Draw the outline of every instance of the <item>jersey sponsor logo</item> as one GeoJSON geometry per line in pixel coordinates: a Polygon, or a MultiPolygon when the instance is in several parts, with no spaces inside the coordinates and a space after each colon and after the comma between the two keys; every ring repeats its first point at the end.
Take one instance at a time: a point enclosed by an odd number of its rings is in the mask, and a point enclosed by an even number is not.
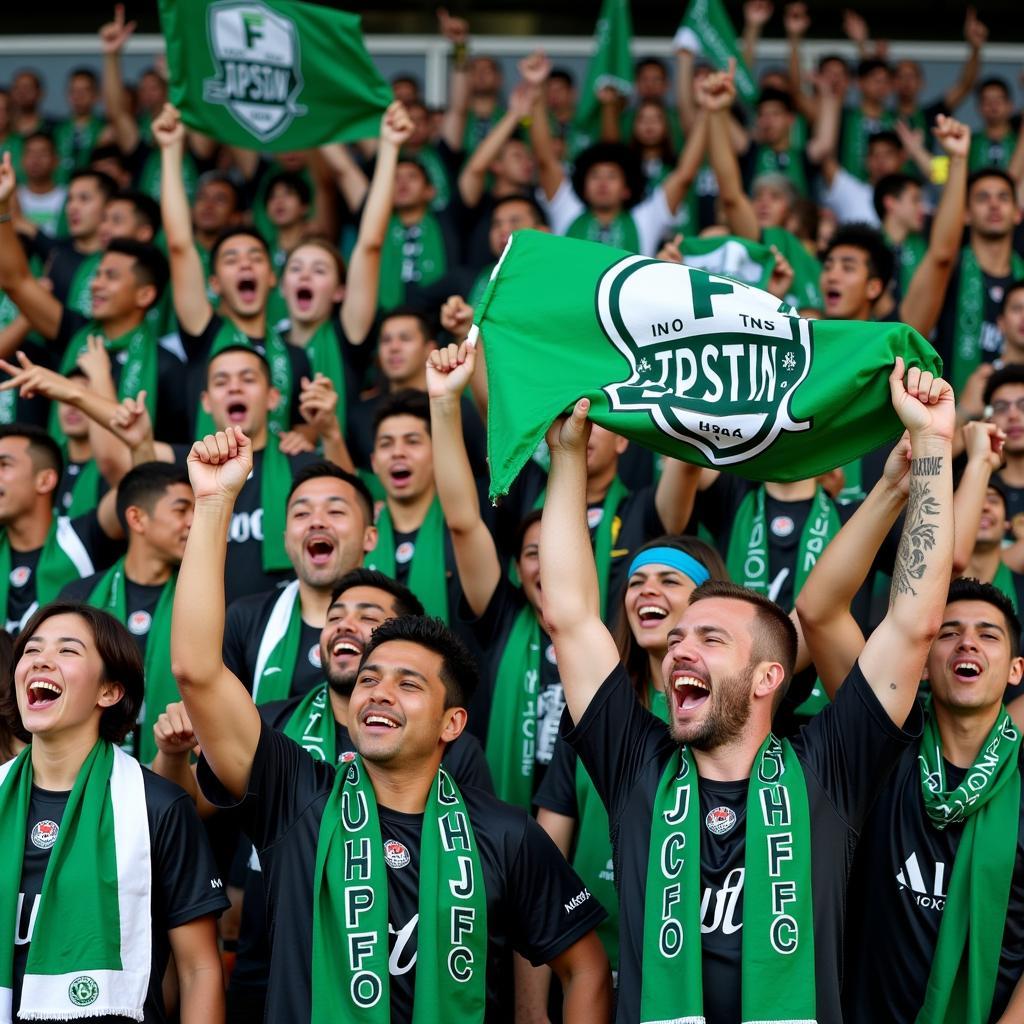
{"type": "Polygon", "coordinates": [[[795,523],[791,517],[784,515],[773,517],[770,526],[772,534],[781,538],[787,537],[792,534],[795,527],[795,523]]]}
{"type": "Polygon", "coordinates": [[[709,832],[717,836],[725,835],[735,826],[737,819],[735,811],[729,807],[719,806],[709,811],[705,819],[705,824],[709,832]]]}
{"type": "Polygon", "coordinates": [[[321,655],[319,643],[312,645],[307,653],[307,659],[311,666],[317,669],[322,667],[321,655]]]}
{"type": "Polygon", "coordinates": [[[237,512],[232,515],[231,524],[229,532],[229,542],[238,543],[244,543],[251,540],[261,542],[263,540],[262,519],[263,511],[260,507],[252,512],[237,512]]]}
{"type": "Polygon", "coordinates": [[[58,838],[59,826],[55,821],[45,819],[37,822],[32,828],[30,834],[30,839],[33,845],[42,850],[48,850],[52,848],[58,838]]]}
{"type": "Polygon", "coordinates": [[[591,899],[591,892],[585,887],[568,902],[564,904],[565,913],[569,914],[576,909],[591,899]]]}
{"type": "Polygon", "coordinates": [[[224,105],[239,124],[264,143],[286,131],[294,119],[307,113],[307,108],[297,102],[303,88],[299,35],[290,19],[258,2],[235,2],[229,0],[209,5],[206,36],[217,74],[203,82],[205,102],[224,105]]]}
{"type": "Polygon", "coordinates": [[[223,888],[223,882],[221,878],[217,877],[218,878],[211,878],[210,881],[211,889],[217,890],[223,888]]]}
{"type": "Polygon", "coordinates": [[[69,509],[73,502],[73,495],[71,491],[66,491],[62,498],[62,504],[65,510],[69,509]]]}
{"type": "Polygon", "coordinates": [[[415,545],[409,541],[404,541],[397,546],[395,550],[395,561],[399,564],[405,564],[411,561],[414,556],[415,550],[415,545]]]}
{"type": "Polygon", "coordinates": [[[95,979],[86,975],[75,978],[69,985],[68,996],[73,1004],[80,1007],[90,1006],[99,998],[99,987],[95,979]]]}
{"type": "Polygon", "coordinates": [[[409,851],[407,847],[399,841],[391,839],[384,842],[384,856],[387,864],[394,869],[399,869],[408,865],[411,859],[409,851]]]}
{"type": "Polygon", "coordinates": [[[812,364],[812,329],[776,299],[739,282],[639,256],[631,256],[618,261],[603,274],[597,289],[597,311],[604,333],[628,364],[627,379],[602,385],[613,411],[648,413],[655,427],[669,438],[690,444],[714,466],[739,465],[770,448],[782,433],[808,430],[811,422],[795,420],[790,410],[793,395],[807,378],[812,364]]]}
{"type": "Polygon", "coordinates": [[[134,635],[139,636],[147,634],[151,628],[152,620],[150,613],[144,610],[137,610],[129,615],[126,625],[129,631],[134,635]]]}
{"type": "Polygon", "coordinates": [[[701,906],[701,931],[705,934],[720,931],[724,935],[736,934],[742,927],[742,917],[738,912],[739,900],[744,885],[745,869],[741,867],[734,869],[727,874],[720,889],[707,888],[703,890],[701,906]]]}
{"type": "Polygon", "coordinates": [[[601,522],[603,518],[604,511],[602,506],[597,506],[588,508],[587,513],[588,528],[591,530],[596,529],[601,522]]]}
{"type": "Polygon", "coordinates": [[[946,904],[946,881],[947,875],[946,864],[940,861],[935,863],[930,879],[926,878],[916,852],[912,852],[905,860],[903,865],[897,873],[896,878],[900,888],[909,892],[918,906],[926,910],[943,911],[946,904]]]}
{"type": "Polygon", "coordinates": [[[32,569],[28,566],[18,566],[11,570],[9,577],[10,584],[14,587],[20,588],[26,585],[32,574],[32,569]]]}

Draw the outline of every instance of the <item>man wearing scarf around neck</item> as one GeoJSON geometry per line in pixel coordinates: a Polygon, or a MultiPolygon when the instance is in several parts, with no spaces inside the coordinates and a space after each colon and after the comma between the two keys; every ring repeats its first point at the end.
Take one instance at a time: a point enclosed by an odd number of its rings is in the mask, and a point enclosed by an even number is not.
{"type": "Polygon", "coordinates": [[[117,747],[134,725],[143,700],[143,663],[127,629],[106,613],[74,602],[46,606],[34,615],[14,647],[13,685],[0,704],[0,713],[22,741],[31,741],[18,757],[0,767],[0,830],[5,840],[0,869],[0,1021],[137,1021],[160,1024],[169,1018],[161,990],[172,953],[181,1024],[214,1024],[223,1019],[223,985],[215,919],[227,906],[217,869],[194,809],[184,793],[141,766],[117,747]]]}
{"type": "Polygon", "coordinates": [[[382,623],[364,651],[348,708],[348,728],[356,753],[338,768],[312,758],[290,738],[265,727],[242,684],[225,668],[217,650],[223,623],[222,570],[232,503],[250,471],[251,443],[236,427],[193,445],[188,464],[198,507],[179,579],[172,640],[174,672],[203,753],[198,776],[207,796],[220,805],[239,804],[244,831],[253,839],[268,877],[274,926],[267,1019],[324,1022],[356,1015],[367,1021],[511,1019],[514,1013],[508,959],[513,947],[536,962],[551,962],[566,988],[567,1020],[591,1021],[607,1012],[610,989],[606,960],[592,929],[603,913],[531,819],[473,788],[460,789],[440,766],[446,747],[462,733],[476,673],[466,651],[436,620],[408,617],[382,623]],[[406,938],[406,961],[389,969],[389,930],[406,938]]]}
{"type": "Polygon", "coordinates": [[[577,751],[608,810],[620,888],[619,1021],[676,1019],[731,1024],[741,1021],[839,1023],[844,895],[856,836],[891,768],[912,741],[917,720],[908,721],[924,662],[940,621],[952,560],[951,440],[955,424],[953,393],[945,382],[912,368],[897,360],[889,381],[894,408],[911,434],[911,497],[887,615],[865,646],[840,696],[789,742],[772,736],[770,723],[796,660],[796,632],[787,616],[765,597],[733,584],[707,583],[698,588],[670,636],[663,674],[670,692],[669,730],[639,704],[599,611],[596,582],[583,525],[588,401],[582,400],[548,432],[552,471],[541,533],[541,582],[546,620],[553,635],[571,720],[566,739],[577,751]],[[733,901],[732,927],[701,934],[701,907],[717,900],[733,901]]]}

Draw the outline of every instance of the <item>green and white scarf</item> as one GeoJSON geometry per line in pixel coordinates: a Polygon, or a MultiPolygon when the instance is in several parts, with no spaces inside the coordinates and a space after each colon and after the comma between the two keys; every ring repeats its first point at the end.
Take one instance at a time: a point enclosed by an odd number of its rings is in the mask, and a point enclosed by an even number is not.
{"type": "Polygon", "coordinates": [[[86,317],[92,317],[92,307],[91,284],[104,252],[100,251],[86,256],[77,267],[73,273],[65,303],[66,308],[70,309],[86,317]]]}
{"type": "Polygon", "coordinates": [[[974,171],[994,166],[1004,169],[1008,168],[1010,160],[1015,149],[1017,140],[1017,133],[1011,131],[1000,140],[992,140],[981,131],[973,135],[971,139],[968,161],[969,171],[974,171]]]}
{"type": "Polygon", "coordinates": [[[302,626],[300,585],[297,579],[283,588],[274,604],[259,645],[252,687],[252,699],[257,705],[288,698],[297,659],[302,626]]]}
{"type": "MultiPolygon", "coordinates": [[[[76,1020],[110,1015],[143,1021],[151,968],[151,849],[142,769],[134,759],[105,741],[99,739],[83,764],[72,788],[44,875],[23,982],[18,1018],[29,1020],[76,1020]]],[[[0,829],[7,852],[0,860],[0,1024],[11,1024],[15,927],[33,780],[30,746],[15,759],[0,767],[0,829]]]]}
{"type": "MultiPolygon", "coordinates": [[[[765,487],[761,485],[748,492],[741,502],[736,514],[728,545],[727,566],[731,579],[764,595],[768,595],[770,583],[769,555],[765,506],[765,487]]],[[[798,595],[817,559],[840,528],[839,516],[833,503],[821,485],[816,488],[811,508],[800,537],[794,571],[793,594],[798,595]]]]}
{"type": "Polygon", "coordinates": [[[321,373],[331,381],[338,398],[335,415],[344,436],[346,430],[347,418],[347,399],[346,372],[340,349],[338,337],[333,322],[329,319],[320,324],[308,342],[304,347],[314,374],[321,373]]]}
{"type": "Polygon", "coordinates": [[[922,800],[931,825],[940,830],[963,822],[963,830],[953,867],[924,1002],[917,1019],[918,1024],[988,1024],[996,983],[1019,829],[1021,783],[1019,767],[1020,735],[1004,707],[973,764],[956,790],[947,789],[941,738],[934,716],[928,718],[919,748],[922,800]]]}
{"type": "Polygon", "coordinates": [[[498,798],[530,811],[532,806],[534,769],[536,754],[537,702],[539,687],[541,648],[540,626],[532,606],[526,602],[516,616],[501,654],[496,675],[485,752],[498,798]]]}
{"type": "Polygon", "coordinates": [[[284,734],[304,748],[313,758],[334,765],[337,761],[336,723],[330,699],[328,684],[324,682],[307,693],[296,707],[283,729],[284,734]]]}
{"type": "Polygon", "coordinates": [[[428,144],[417,152],[412,158],[421,165],[435,191],[435,196],[431,203],[432,210],[437,211],[444,210],[449,204],[451,197],[451,183],[446,165],[434,145],[428,144]]]}
{"type": "Polygon", "coordinates": [[[604,244],[631,252],[639,252],[640,246],[639,233],[635,222],[629,212],[623,210],[607,225],[601,223],[589,209],[577,217],[569,226],[565,234],[570,237],[604,244]]]}
{"type": "MultiPolygon", "coordinates": [[[[60,516],[54,518],[41,550],[34,573],[36,599],[26,611],[18,623],[19,631],[40,606],[55,600],[65,585],[73,580],[87,577],[93,574],[95,570],[89,553],[67,517],[60,516]]],[[[0,531],[0,608],[8,622],[8,603],[12,562],[11,548],[6,529],[0,531]]]]}
{"type": "Polygon", "coordinates": [[[886,234],[885,240],[897,257],[897,264],[900,292],[901,296],[906,296],[912,279],[927,250],[927,241],[920,233],[913,233],[908,235],[902,243],[893,243],[886,234]]]}
{"type": "Polygon", "coordinates": [[[269,573],[287,571],[292,568],[284,543],[284,534],[286,522],[286,500],[292,479],[291,463],[286,455],[281,452],[275,435],[270,434],[262,451],[260,474],[260,503],[262,511],[262,522],[263,538],[261,545],[262,571],[269,573]]]}
{"type": "Polygon", "coordinates": [[[897,122],[891,111],[884,111],[879,118],[868,118],[858,107],[844,109],[841,127],[840,162],[844,169],[862,181],[867,180],[866,162],[869,136],[878,132],[892,130],[897,122]]]}
{"type": "MultiPolygon", "coordinates": [[[[804,773],[790,743],[769,734],[756,755],[747,795],[744,898],[741,965],[742,1021],[764,1024],[813,1024],[816,1016],[814,929],[811,864],[811,825],[804,773]]],[[[700,846],[702,838],[698,771],[689,749],[684,747],[668,761],[654,800],[644,909],[641,1020],[648,1023],[704,1024],[702,979],[700,846]]]]}
{"type": "Polygon", "coordinates": [[[763,174],[774,173],[784,175],[792,184],[803,198],[810,197],[810,189],[806,174],[801,147],[794,144],[791,139],[790,145],[784,151],[777,151],[770,146],[758,145],[755,154],[753,180],[763,174]]]}
{"type": "MultiPolygon", "coordinates": [[[[973,250],[969,245],[961,250],[956,310],[955,333],[953,348],[952,382],[957,395],[961,392],[969,376],[977,367],[981,359],[981,338],[986,302],[984,276],[973,250]]],[[[1011,255],[1011,275],[1014,281],[1024,277],[1024,260],[1014,251],[1011,255]]]]}
{"type": "Polygon", "coordinates": [[[777,260],[768,246],[736,236],[727,235],[708,238],[685,238],[681,248],[684,265],[698,268],[717,275],[726,276],[757,288],[765,288],[770,279],[777,260]]]}
{"type": "Polygon", "coordinates": [[[430,285],[441,279],[448,270],[448,259],[444,236],[440,222],[434,214],[428,211],[419,223],[405,227],[397,216],[391,216],[381,254],[378,307],[382,310],[392,309],[404,303],[407,284],[430,285]]]}
{"type": "Polygon", "coordinates": [[[778,227],[769,227],[762,230],[761,244],[770,247],[775,245],[794,269],[794,277],[790,292],[784,298],[785,302],[797,310],[805,308],[823,309],[823,299],[820,288],[821,263],[811,255],[799,239],[788,230],[778,227]]]}
{"type": "MultiPolygon", "coordinates": [[[[408,572],[407,584],[424,606],[426,614],[442,619],[446,624],[449,620],[447,573],[445,559],[445,527],[443,513],[436,494],[416,535],[415,548],[408,572]]],[[[396,579],[396,569],[394,528],[390,511],[386,503],[381,507],[377,523],[378,539],[375,548],[365,556],[366,566],[396,579]]]]}
{"type": "MultiPolygon", "coordinates": [[[[345,1020],[384,1024],[390,1021],[388,884],[376,797],[359,755],[340,767],[321,819],[314,875],[311,1024],[333,1024],[345,1020]]],[[[447,1021],[472,1024],[484,1021],[486,1006],[487,932],[487,898],[477,841],[459,789],[442,766],[431,788],[424,811],[419,866],[419,917],[413,1024],[447,1021]]]]}
{"type": "Polygon", "coordinates": [[[619,531],[615,525],[618,515],[618,509],[630,492],[625,484],[616,476],[612,482],[602,504],[602,516],[594,535],[594,549],[598,578],[601,614],[602,618],[606,617],[610,581],[612,550],[619,531]]]}
{"type": "Polygon", "coordinates": [[[92,116],[80,127],[71,117],[59,123],[54,129],[53,140],[59,161],[56,177],[59,184],[67,184],[73,172],[88,165],[92,151],[97,145],[106,123],[102,118],[92,116]]]}
{"type": "MultiPolygon", "coordinates": [[[[171,621],[177,575],[173,573],[163,587],[153,613],[144,654],[145,688],[144,704],[140,718],[141,726],[138,757],[145,764],[151,763],[157,752],[153,734],[153,725],[169,704],[180,700],[177,684],[171,670],[170,649],[171,621]]],[[[87,599],[89,605],[106,611],[120,622],[126,624],[128,617],[124,560],[122,556],[101,578],[87,599]]]]}
{"type": "MultiPolygon", "coordinates": [[[[94,459],[90,459],[86,462],[77,464],[79,468],[70,492],[71,501],[66,507],[59,510],[61,514],[73,518],[91,511],[96,508],[99,498],[99,490],[100,478],[98,467],[94,459]]],[[[66,464],[71,465],[70,460],[66,464]]]]}

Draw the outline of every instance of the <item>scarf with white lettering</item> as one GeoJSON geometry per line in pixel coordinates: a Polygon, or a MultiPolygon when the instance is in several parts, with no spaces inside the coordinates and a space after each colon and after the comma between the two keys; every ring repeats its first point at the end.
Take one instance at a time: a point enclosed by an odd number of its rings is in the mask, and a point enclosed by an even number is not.
{"type": "MultiPolygon", "coordinates": [[[[803,770],[789,742],[769,734],[755,757],[747,798],[742,944],[739,984],[742,995],[742,1021],[766,1024],[813,1024],[816,1015],[814,925],[811,883],[811,824],[803,770]]],[[[649,1023],[672,1021],[676,1024],[705,1024],[702,982],[700,831],[701,815],[697,767],[687,746],[669,760],[654,798],[644,910],[641,1021],[649,1023]]]]}
{"type": "Polygon", "coordinates": [[[959,787],[948,790],[940,735],[934,716],[928,716],[919,749],[922,800],[931,825],[940,830],[963,822],[963,831],[955,859],[923,1006],[917,1018],[918,1024],[988,1024],[995,989],[1018,837],[1021,787],[1019,756],[1021,736],[1004,708],[959,787]]]}
{"type": "Polygon", "coordinates": [[[327,682],[324,682],[308,692],[298,704],[283,728],[283,733],[304,748],[315,759],[334,765],[337,759],[336,725],[327,682]]]}
{"type": "MultiPolygon", "coordinates": [[[[143,775],[138,762],[106,741],[98,740],[83,764],[72,789],[46,867],[27,960],[18,1017],[27,1020],[76,1020],[109,1015],[143,1021],[151,967],[151,854],[143,775]]],[[[0,1024],[11,1024],[15,926],[33,779],[30,746],[15,759],[0,767],[0,833],[4,838],[5,854],[0,860],[0,1024]]]]}
{"type": "MultiPolygon", "coordinates": [[[[375,793],[361,758],[357,755],[340,765],[321,819],[314,876],[311,1024],[334,1024],[345,1019],[368,1024],[387,1024],[390,1020],[388,877],[375,793]]],[[[412,1024],[431,1024],[441,1021],[475,1024],[484,1020],[486,1007],[487,899],[478,846],[463,798],[443,766],[431,787],[424,812],[420,850],[418,939],[412,1024]]]]}
{"type": "Polygon", "coordinates": [[[406,302],[406,285],[413,284],[424,287],[436,283],[448,272],[448,257],[445,237],[440,222],[434,214],[427,211],[420,222],[404,226],[397,216],[391,216],[381,252],[378,307],[383,311],[394,308],[406,302]]]}

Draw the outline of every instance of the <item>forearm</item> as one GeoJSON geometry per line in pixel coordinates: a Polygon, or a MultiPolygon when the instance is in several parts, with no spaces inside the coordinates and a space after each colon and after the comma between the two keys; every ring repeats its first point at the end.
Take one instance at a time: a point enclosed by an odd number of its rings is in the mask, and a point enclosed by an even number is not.
{"type": "Polygon", "coordinates": [[[674,459],[666,457],[655,493],[655,506],[665,533],[672,534],[681,533],[689,521],[692,515],[700,477],[700,467],[674,459]]]}
{"type": "MultiPolygon", "coordinates": [[[[332,174],[340,192],[350,211],[357,212],[367,197],[368,187],[366,176],[353,158],[344,144],[336,143],[320,147],[320,153],[326,166],[332,174]]],[[[362,216],[365,220],[366,210],[362,216]]]]}
{"type": "Polygon", "coordinates": [[[172,261],[176,253],[190,252],[194,243],[190,211],[182,177],[183,155],[183,144],[168,146],[161,150],[161,193],[160,200],[162,224],[172,261]]]}
{"type": "Polygon", "coordinates": [[[88,428],[90,449],[101,475],[111,487],[116,487],[120,481],[134,465],[130,448],[108,430],[91,421],[88,428]]]}
{"type": "Polygon", "coordinates": [[[697,115],[675,167],[662,184],[668,206],[674,213],[685,199],[699,172],[708,146],[708,116],[702,109],[697,115]]]}
{"type": "Polygon", "coordinates": [[[959,576],[967,567],[974,547],[991,472],[988,462],[983,459],[969,459],[953,497],[954,540],[952,562],[953,576],[959,576]]]}
{"type": "Polygon", "coordinates": [[[757,48],[761,35],[761,28],[757,25],[748,22],[744,26],[740,42],[741,48],[741,54],[743,59],[749,68],[754,68],[756,63],[756,54],[757,48]]]}
{"type": "Polygon", "coordinates": [[[612,1005],[612,986],[607,961],[578,968],[571,973],[568,978],[562,978],[563,994],[563,1021],[567,1024],[593,1024],[597,1022],[610,1020],[612,1005]]]}
{"type": "Polygon", "coordinates": [[[676,50],[676,74],[675,83],[677,108],[684,134],[690,131],[697,115],[697,108],[694,95],[693,83],[694,65],[694,54],[687,50],[676,50]]]}
{"type": "Polygon", "coordinates": [[[818,107],[814,99],[807,94],[805,87],[801,52],[800,47],[801,40],[797,37],[791,36],[789,40],[789,51],[788,64],[792,93],[800,113],[811,122],[817,121],[818,107]]]}
{"type": "Polygon", "coordinates": [[[340,429],[326,435],[321,435],[321,439],[324,457],[340,467],[350,473],[356,473],[356,468],[344,438],[340,429]]]}
{"type": "Polygon", "coordinates": [[[827,94],[822,99],[819,105],[819,115],[814,127],[813,137],[808,144],[807,151],[809,158],[816,163],[823,161],[827,155],[836,153],[838,145],[841,117],[841,101],[837,95],[827,94]]]}
{"type": "MultiPolygon", "coordinates": [[[[7,220],[0,224],[0,289],[9,292],[15,292],[19,285],[32,277],[25,253],[11,220],[7,220]]],[[[12,204],[9,202],[0,202],[0,217],[12,215],[12,204]]]]}
{"type": "Polygon", "coordinates": [[[535,967],[518,954],[514,954],[515,1013],[514,1024],[549,1024],[548,1007],[552,969],[546,964],[535,967]]]}
{"type": "Polygon", "coordinates": [[[190,762],[190,754],[186,751],[181,753],[169,754],[158,750],[150,768],[153,772],[163,778],[177,785],[187,793],[195,804],[199,795],[199,789],[197,780],[190,762]]]}
{"type": "Polygon", "coordinates": [[[119,149],[126,154],[133,152],[137,145],[139,136],[138,126],[128,107],[121,66],[121,56],[118,52],[104,54],[102,73],[102,94],[106,115],[113,128],[115,141],[119,149]]]}
{"type": "Polygon", "coordinates": [[[187,971],[179,970],[180,1002],[180,1024],[215,1024],[224,1020],[225,1004],[223,974],[219,955],[214,960],[193,967],[187,971]]]}
{"type": "Polygon", "coordinates": [[[929,244],[929,252],[938,263],[953,263],[959,252],[963,229],[968,171],[968,162],[965,156],[952,156],[949,161],[949,173],[933,223],[929,244]]]}
{"type": "Polygon", "coordinates": [[[447,526],[451,532],[468,532],[481,522],[478,496],[463,434],[461,407],[461,397],[447,396],[443,398],[430,398],[431,431],[434,456],[434,479],[447,526]]]}
{"type": "Polygon", "coordinates": [[[709,117],[708,132],[710,161],[719,185],[719,197],[729,230],[737,236],[758,240],[761,235],[752,204],[744,193],[738,161],[730,139],[728,121],[729,115],[727,111],[715,111],[709,117]]]}
{"type": "Polygon", "coordinates": [[[619,106],[617,102],[601,102],[600,107],[600,140],[604,142],[619,142],[621,132],[620,125],[619,106]]]}
{"type": "Polygon", "coordinates": [[[468,60],[464,57],[453,65],[449,86],[448,102],[442,124],[442,136],[451,150],[456,153],[462,151],[469,100],[469,85],[468,60]]]}
{"type": "Polygon", "coordinates": [[[554,146],[548,116],[548,112],[542,89],[534,105],[529,129],[531,145],[533,149],[538,169],[538,181],[548,199],[552,199],[560,186],[564,176],[562,167],[555,155],[554,146]]]}
{"type": "Polygon", "coordinates": [[[981,65],[981,51],[979,47],[971,46],[968,55],[957,80],[944,97],[944,101],[950,112],[954,112],[956,108],[970,93],[978,77],[981,65]]]}

